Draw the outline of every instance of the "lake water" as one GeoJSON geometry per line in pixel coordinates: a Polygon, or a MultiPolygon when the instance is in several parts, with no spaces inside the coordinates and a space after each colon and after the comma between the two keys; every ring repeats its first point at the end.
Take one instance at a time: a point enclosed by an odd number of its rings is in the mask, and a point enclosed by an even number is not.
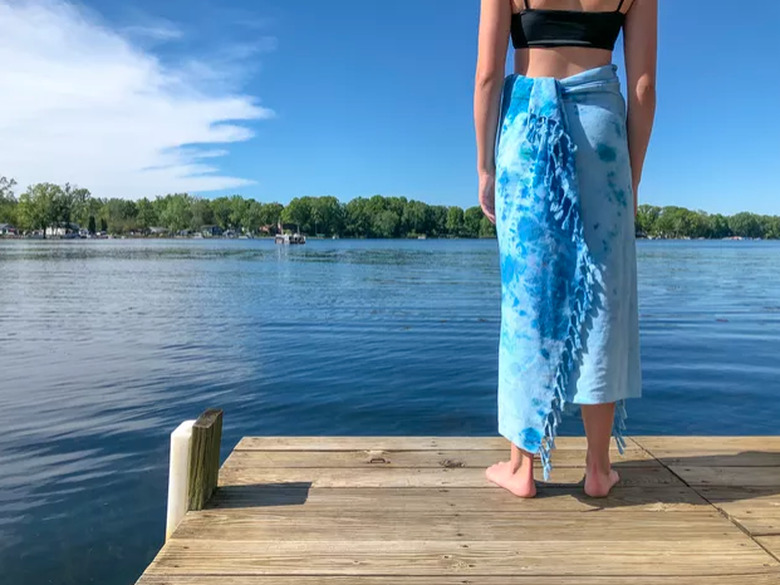
{"type": "MultiPolygon", "coordinates": [[[[68,584],[128,585],[136,579],[163,543],[169,433],[182,421],[213,405],[225,409],[223,458],[243,435],[396,434],[427,435],[495,434],[495,393],[500,287],[495,240],[358,241],[310,241],[306,246],[281,248],[268,241],[113,241],[0,241],[0,574],[7,585],[68,584]]],[[[780,400],[780,242],[644,242],[639,242],[640,317],[645,399],[629,404],[629,434],[778,434],[780,400]]],[[[581,422],[571,418],[563,425],[564,434],[581,434],[581,422]]]]}

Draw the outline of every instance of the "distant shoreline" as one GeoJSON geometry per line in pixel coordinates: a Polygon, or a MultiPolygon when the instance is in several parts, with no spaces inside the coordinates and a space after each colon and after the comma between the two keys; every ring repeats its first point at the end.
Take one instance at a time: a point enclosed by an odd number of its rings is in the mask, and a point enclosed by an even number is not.
{"type": "MultiPolygon", "coordinates": [[[[90,241],[137,240],[144,241],[246,241],[250,240],[273,241],[276,236],[245,236],[233,237],[215,236],[209,237],[187,236],[154,236],[132,235],[120,235],[116,236],[92,237],[72,237],[50,236],[45,238],[38,236],[0,236],[0,241],[90,241]]],[[[361,237],[345,236],[336,238],[324,236],[314,236],[306,235],[307,240],[330,241],[346,240],[351,241],[405,241],[448,240],[470,241],[479,240],[497,240],[492,236],[476,237],[429,236],[425,238],[411,237],[361,237]]],[[[762,241],[780,241],[778,238],[755,238],[736,236],[717,238],[700,237],[696,238],[686,237],[651,237],[637,236],[636,241],[667,241],[671,242],[692,241],[705,241],[709,242],[724,241],[728,242],[745,241],[751,242],[762,241]]]]}
{"type": "MultiPolygon", "coordinates": [[[[208,199],[183,193],[133,200],[117,198],[93,198],[88,190],[68,184],[62,186],[48,183],[33,185],[16,197],[14,180],[0,177],[0,234],[79,237],[95,234],[119,237],[148,237],[193,236],[234,238],[244,236],[263,238],[290,232],[354,239],[380,239],[451,238],[455,239],[496,238],[496,229],[477,204],[465,209],[455,205],[430,204],[406,197],[382,196],[356,197],[344,203],[334,196],[312,196],[294,197],[288,203],[262,202],[238,195],[208,199]]],[[[654,239],[701,239],[720,240],[733,237],[747,239],[780,239],[780,217],[743,211],[729,216],[675,206],[656,206],[644,204],[638,206],[635,222],[637,238],[654,239]]]]}

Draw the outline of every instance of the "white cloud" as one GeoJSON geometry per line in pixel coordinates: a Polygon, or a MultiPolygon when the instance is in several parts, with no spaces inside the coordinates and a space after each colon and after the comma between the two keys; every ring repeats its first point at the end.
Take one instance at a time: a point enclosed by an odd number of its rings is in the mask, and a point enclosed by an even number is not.
{"type": "MultiPolygon", "coordinates": [[[[249,140],[254,133],[241,122],[272,117],[272,111],[258,106],[253,97],[232,94],[223,88],[219,94],[202,92],[203,82],[218,74],[203,63],[174,69],[164,67],[158,59],[72,5],[62,1],[0,1],[0,174],[17,178],[21,189],[34,182],[76,183],[90,189],[95,196],[117,196],[133,198],[180,191],[194,192],[232,188],[250,183],[242,178],[226,176],[212,163],[227,152],[213,145],[249,140]]],[[[175,29],[169,28],[162,35],[173,39],[175,29]]]]}
{"type": "Polygon", "coordinates": [[[182,30],[170,23],[163,21],[156,22],[158,23],[128,26],[122,29],[123,34],[132,37],[137,37],[143,39],[150,39],[156,41],[168,41],[182,38],[183,34],[182,30]]]}

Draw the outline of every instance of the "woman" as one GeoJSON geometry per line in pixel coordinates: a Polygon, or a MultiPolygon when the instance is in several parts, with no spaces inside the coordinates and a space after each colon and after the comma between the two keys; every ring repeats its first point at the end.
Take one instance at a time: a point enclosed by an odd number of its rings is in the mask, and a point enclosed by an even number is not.
{"type": "Polygon", "coordinates": [[[502,287],[498,398],[500,434],[512,442],[510,460],[488,468],[487,479],[523,498],[536,495],[533,471],[534,456],[539,455],[547,479],[557,426],[566,407],[580,406],[587,437],[585,492],[592,497],[605,497],[620,478],[610,464],[610,437],[613,433],[622,452],[625,410],[623,400],[641,395],[636,280],[635,229],[637,194],[654,116],[657,0],[482,0],[474,107],[477,139],[480,204],[486,216],[496,224],[499,245],[502,287]],[[612,49],[622,28],[628,89],[627,111],[612,61],[612,49]],[[509,36],[514,45],[514,74],[503,79],[509,36]]]}

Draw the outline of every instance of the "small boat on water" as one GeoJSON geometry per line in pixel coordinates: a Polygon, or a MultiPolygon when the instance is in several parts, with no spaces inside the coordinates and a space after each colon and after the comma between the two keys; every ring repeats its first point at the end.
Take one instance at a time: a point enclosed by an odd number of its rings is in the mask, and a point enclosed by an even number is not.
{"type": "Polygon", "coordinates": [[[297,233],[292,234],[277,234],[275,237],[275,244],[306,244],[306,239],[304,235],[297,233]]]}

